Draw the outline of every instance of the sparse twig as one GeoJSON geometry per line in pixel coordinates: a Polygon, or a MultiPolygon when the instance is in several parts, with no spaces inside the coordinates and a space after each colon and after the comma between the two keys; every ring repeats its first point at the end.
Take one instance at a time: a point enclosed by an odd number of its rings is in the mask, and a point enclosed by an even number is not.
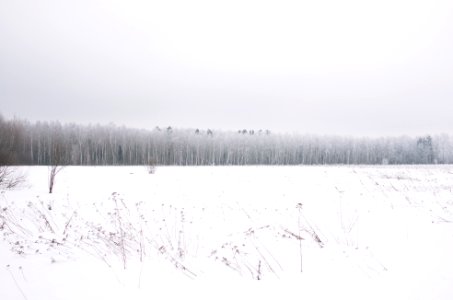
{"type": "Polygon", "coordinates": [[[19,186],[21,184],[25,181],[25,175],[15,174],[17,170],[9,166],[0,166],[0,189],[12,189],[19,186]]]}
{"type": "Polygon", "coordinates": [[[11,276],[16,286],[25,300],[29,300],[28,299],[25,294],[24,292],[18,283],[14,276],[9,267],[11,266],[9,265],[6,266],[7,270],[11,276]]]}
{"type": "Polygon", "coordinates": [[[69,219],[66,224],[64,229],[63,234],[64,235],[66,234],[68,227],[71,222],[73,218],[76,213],[76,211],[74,211],[69,219]]]}
{"type": "Polygon", "coordinates": [[[112,193],[112,198],[115,204],[116,218],[117,216],[116,222],[117,220],[117,230],[119,230],[120,238],[119,244],[122,256],[124,269],[126,269],[126,260],[125,241],[125,234],[123,229],[122,220],[119,207],[118,204],[116,193],[112,193]]]}
{"type": "Polygon", "coordinates": [[[299,213],[298,217],[298,221],[299,239],[298,237],[299,243],[300,263],[300,271],[302,274],[303,270],[303,263],[302,246],[301,229],[301,221],[302,207],[302,203],[298,203],[296,207],[298,209],[299,213]]]}
{"type": "Polygon", "coordinates": [[[257,270],[257,278],[255,279],[260,280],[261,280],[261,260],[259,260],[257,270]]]}

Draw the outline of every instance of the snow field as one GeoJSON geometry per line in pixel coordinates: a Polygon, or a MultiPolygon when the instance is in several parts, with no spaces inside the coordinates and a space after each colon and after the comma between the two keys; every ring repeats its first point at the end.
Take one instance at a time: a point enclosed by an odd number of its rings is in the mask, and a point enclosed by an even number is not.
{"type": "Polygon", "coordinates": [[[453,294],[453,261],[450,257],[453,252],[453,166],[308,166],[274,167],[259,166],[255,167],[158,167],[155,174],[148,174],[146,167],[67,167],[57,176],[54,193],[47,194],[47,167],[22,167],[21,171],[27,174],[27,184],[18,189],[3,191],[0,197],[0,278],[6,288],[0,288],[0,299],[125,299],[148,299],[151,295],[165,297],[199,295],[208,297],[212,289],[223,297],[244,296],[309,297],[313,299],[335,298],[410,299],[450,299],[453,294]],[[264,287],[255,283],[257,278],[271,283],[264,287]],[[233,288],[226,288],[224,284],[232,284],[233,288]]]}

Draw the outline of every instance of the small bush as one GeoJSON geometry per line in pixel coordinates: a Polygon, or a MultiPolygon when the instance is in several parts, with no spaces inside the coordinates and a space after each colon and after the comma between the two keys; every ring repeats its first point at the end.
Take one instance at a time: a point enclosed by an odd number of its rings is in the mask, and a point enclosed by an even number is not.
{"type": "Polygon", "coordinates": [[[14,188],[18,186],[25,181],[25,177],[23,175],[17,174],[17,170],[13,168],[8,166],[0,166],[0,189],[10,189],[14,188]]]}
{"type": "Polygon", "coordinates": [[[157,171],[156,170],[155,162],[151,160],[151,162],[150,160],[146,166],[147,169],[149,174],[153,174],[157,171]]]}

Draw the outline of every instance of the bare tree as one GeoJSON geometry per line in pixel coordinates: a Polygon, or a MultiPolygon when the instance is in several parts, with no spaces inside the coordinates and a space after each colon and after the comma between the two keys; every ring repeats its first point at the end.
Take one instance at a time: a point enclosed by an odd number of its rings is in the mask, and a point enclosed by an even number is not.
{"type": "MultiPolygon", "coordinates": [[[[443,164],[453,163],[453,136],[448,134],[435,136],[413,137],[408,136],[375,138],[361,138],[272,133],[268,130],[241,129],[233,132],[209,129],[205,130],[195,129],[179,129],[170,127],[160,127],[150,131],[119,127],[112,124],[105,126],[68,124],[62,125],[58,122],[38,122],[34,124],[19,119],[7,120],[3,119],[0,113],[0,165],[41,165],[60,166],[64,164],[81,165],[137,165],[148,166],[151,158],[156,165],[247,165],[262,164],[266,165],[329,164],[381,164],[385,162],[392,164],[438,163],[443,164]],[[56,140],[59,145],[55,150],[56,140]]],[[[56,175],[57,168],[52,173],[56,175]]]]}
{"type": "Polygon", "coordinates": [[[49,167],[49,174],[48,181],[49,193],[52,193],[53,191],[54,186],[56,177],[58,173],[62,170],[63,166],[62,167],[63,162],[62,143],[58,140],[57,140],[53,142],[51,149],[51,164],[49,167]]]}

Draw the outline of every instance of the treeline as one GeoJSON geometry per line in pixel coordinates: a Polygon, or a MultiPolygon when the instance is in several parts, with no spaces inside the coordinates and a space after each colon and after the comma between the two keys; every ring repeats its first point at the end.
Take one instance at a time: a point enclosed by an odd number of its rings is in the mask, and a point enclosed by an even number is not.
{"type": "Polygon", "coordinates": [[[19,119],[6,120],[0,116],[0,165],[149,165],[281,165],[314,164],[426,164],[436,163],[445,164],[453,163],[453,138],[448,135],[413,137],[362,138],[285,134],[274,134],[267,130],[248,130],[244,129],[233,132],[193,129],[156,128],[152,130],[140,130],[112,125],[103,126],[93,125],[62,124],[58,122],[42,122],[32,123],[19,119]]]}

